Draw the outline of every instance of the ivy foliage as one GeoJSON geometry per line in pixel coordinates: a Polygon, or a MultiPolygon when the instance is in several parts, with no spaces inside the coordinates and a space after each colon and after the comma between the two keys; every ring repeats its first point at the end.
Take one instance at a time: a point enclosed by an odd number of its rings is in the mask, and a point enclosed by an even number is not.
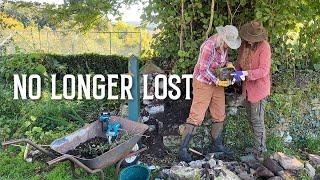
{"type": "MultiPolygon", "coordinates": [[[[273,73],[285,69],[302,69],[311,68],[319,70],[320,58],[317,52],[320,48],[320,40],[317,38],[320,32],[319,24],[320,20],[320,2],[311,0],[294,0],[290,1],[284,0],[236,0],[232,1],[218,0],[176,0],[170,1],[154,0],[145,8],[145,12],[142,18],[147,23],[154,23],[158,25],[158,32],[155,36],[153,47],[156,51],[156,54],[166,60],[173,61],[178,72],[190,72],[196,62],[200,45],[206,38],[205,34],[208,29],[210,18],[210,4],[214,1],[213,26],[209,33],[211,35],[215,33],[215,26],[232,24],[238,27],[245,23],[254,19],[262,21],[269,34],[269,40],[272,47],[273,69],[273,73]],[[182,48],[179,46],[181,31],[183,35],[182,48]],[[182,15],[182,3],[184,8],[182,15]]],[[[232,56],[234,60],[235,52],[232,52],[232,56]]]]}

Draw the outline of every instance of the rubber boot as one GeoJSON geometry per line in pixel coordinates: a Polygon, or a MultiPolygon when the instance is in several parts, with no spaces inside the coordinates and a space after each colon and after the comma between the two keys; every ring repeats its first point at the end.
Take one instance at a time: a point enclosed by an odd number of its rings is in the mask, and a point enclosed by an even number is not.
{"type": "Polygon", "coordinates": [[[233,154],[234,153],[223,145],[223,138],[222,134],[224,123],[222,122],[218,122],[220,123],[214,123],[212,124],[212,128],[211,132],[213,143],[213,147],[212,149],[213,153],[224,154],[222,155],[228,156],[232,156],[233,154]]]}
{"type": "Polygon", "coordinates": [[[189,144],[191,140],[193,135],[195,132],[196,127],[190,124],[186,124],[185,127],[182,138],[182,141],[179,150],[178,154],[179,158],[180,161],[184,161],[188,163],[192,161],[192,158],[188,151],[189,147],[189,144]]]}
{"type": "Polygon", "coordinates": [[[267,153],[266,143],[266,139],[264,123],[262,122],[257,122],[259,123],[253,122],[252,125],[253,123],[254,138],[255,144],[253,152],[254,156],[255,154],[256,159],[260,161],[263,160],[263,155],[266,151],[267,153]]]}

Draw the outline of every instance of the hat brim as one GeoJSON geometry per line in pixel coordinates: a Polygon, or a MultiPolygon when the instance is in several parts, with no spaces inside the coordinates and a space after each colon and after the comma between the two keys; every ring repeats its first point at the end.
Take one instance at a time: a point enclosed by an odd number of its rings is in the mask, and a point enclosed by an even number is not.
{"type": "Polygon", "coordinates": [[[265,28],[263,28],[263,33],[260,35],[254,36],[250,34],[249,34],[247,30],[250,28],[251,24],[252,23],[247,23],[242,26],[241,27],[239,31],[239,34],[241,38],[242,39],[249,42],[260,42],[267,39],[267,33],[265,28]]]}
{"type": "Polygon", "coordinates": [[[216,27],[217,32],[220,37],[222,37],[223,40],[228,46],[229,47],[232,49],[238,49],[241,45],[241,40],[239,36],[237,39],[233,40],[228,40],[223,32],[223,27],[221,26],[217,26],[219,27],[216,27]]]}
{"type": "Polygon", "coordinates": [[[241,40],[239,36],[237,39],[236,39],[232,41],[228,40],[227,39],[223,37],[223,39],[228,46],[232,49],[238,49],[241,45],[241,40]]]}

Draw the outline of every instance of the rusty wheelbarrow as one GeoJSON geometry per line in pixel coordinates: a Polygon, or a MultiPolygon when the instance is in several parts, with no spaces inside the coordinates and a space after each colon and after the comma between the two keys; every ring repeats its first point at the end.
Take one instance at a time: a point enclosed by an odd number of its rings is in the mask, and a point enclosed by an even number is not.
{"type": "Polygon", "coordinates": [[[111,123],[116,122],[120,123],[122,130],[127,131],[128,134],[132,136],[129,140],[126,141],[112,149],[92,159],[80,158],[66,153],[69,151],[74,150],[79,144],[83,143],[92,138],[99,137],[106,138],[106,135],[103,130],[104,126],[99,120],[87,125],[80,129],[64,137],[54,140],[50,145],[51,150],[47,150],[40,146],[27,139],[14,140],[1,143],[4,147],[11,144],[26,143],[32,146],[53,159],[47,162],[49,166],[62,161],[70,161],[72,170],[74,176],[76,176],[75,171],[75,167],[81,167],[87,172],[91,174],[96,173],[100,173],[100,179],[104,179],[103,169],[114,164],[118,162],[117,169],[117,173],[118,173],[121,162],[126,158],[140,153],[147,148],[144,148],[134,152],[132,152],[133,147],[135,147],[137,143],[148,128],[148,126],[144,124],[132,121],[116,116],[113,116],[109,119],[111,123]]]}

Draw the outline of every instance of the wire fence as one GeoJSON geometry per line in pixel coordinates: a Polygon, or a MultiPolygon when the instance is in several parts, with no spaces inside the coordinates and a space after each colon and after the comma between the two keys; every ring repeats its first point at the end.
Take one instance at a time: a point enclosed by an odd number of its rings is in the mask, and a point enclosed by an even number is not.
{"type": "Polygon", "coordinates": [[[27,53],[40,52],[52,54],[68,55],[73,54],[77,54],[92,53],[104,55],[113,55],[113,54],[125,56],[129,56],[134,55],[139,56],[141,52],[141,32],[91,32],[84,34],[77,33],[73,31],[55,31],[43,29],[44,30],[38,30],[31,29],[27,30],[4,30],[0,32],[0,43],[6,41],[2,47],[2,53],[9,54],[14,54],[20,51],[27,53]],[[10,42],[5,40],[10,37],[10,42]]]}

